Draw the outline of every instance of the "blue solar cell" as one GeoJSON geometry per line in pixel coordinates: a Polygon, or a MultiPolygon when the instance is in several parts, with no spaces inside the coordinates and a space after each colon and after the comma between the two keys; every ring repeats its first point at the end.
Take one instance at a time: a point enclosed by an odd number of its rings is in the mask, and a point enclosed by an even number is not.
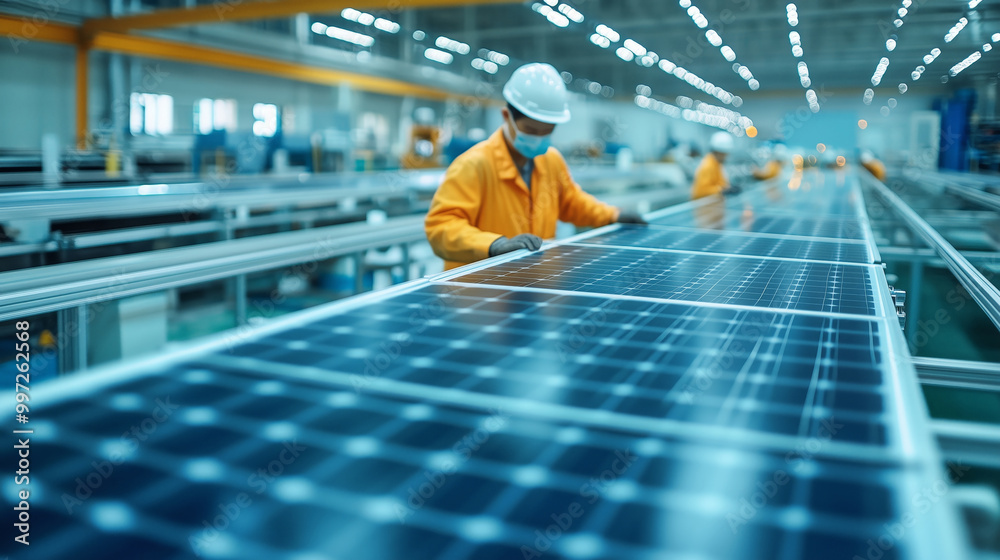
{"type": "Polygon", "coordinates": [[[580,239],[578,244],[592,244],[721,253],[749,256],[759,256],[870,264],[872,260],[866,245],[855,242],[824,241],[789,238],[763,237],[737,233],[707,230],[697,231],[680,228],[656,227],[620,226],[620,229],[580,239]]]}
{"type": "Polygon", "coordinates": [[[563,245],[454,278],[455,282],[594,293],[760,307],[869,315],[877,314],[869,267],[862,266],[709,255],[676,252],[563,245]]]}
{"type": "Polygon", "coordinates": [[[691,226],[718,229],[729,229],[748,232],[840,239],[863,240],[865,236],[864,227],[856,217],[822,218],[797,216],[763,212],[750,214],[709,205],[690,212],[666,216],[652,221],[654,225],[677,226],[691,226]]]}

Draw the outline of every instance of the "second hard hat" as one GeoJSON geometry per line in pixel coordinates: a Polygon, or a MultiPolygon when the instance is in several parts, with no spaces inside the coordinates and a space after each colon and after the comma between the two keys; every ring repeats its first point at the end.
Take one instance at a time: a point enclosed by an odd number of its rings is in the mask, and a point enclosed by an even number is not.
{"type": "Polygon", "coordinates": [[[543,63],[531,63],[517,69],[503,88],[503,96],[508,103],[529,118],[545,123],[554,124],[562,124],[570,120],[566,87],[559,73],[553,66],[543,63]]]}
{"type": "Polygon", "coordinates": [[[712,151],[728,154],[734,149],[734,140],[731,134],[723,131],[720,131],[713,134],[710,139],[710,147],[712,151]]]}

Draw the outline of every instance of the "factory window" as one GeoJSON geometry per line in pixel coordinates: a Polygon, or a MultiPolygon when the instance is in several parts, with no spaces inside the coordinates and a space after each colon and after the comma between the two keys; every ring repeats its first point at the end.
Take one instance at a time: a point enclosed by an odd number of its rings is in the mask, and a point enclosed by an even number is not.
{"type": "Polygon", "coordinates": [[[237,128],[236,101],[231,99],[211,99],[205,98],[197,101],[194,106],[194,131],[201,134],[208,134],[215,130],[225,130],[229,132],[235,132],[237,128]]]}
{"type": "Polygon", "coordinates": [[[271,104],[259,103],[254,105],[253,110],[253,114],[255,121],[253,124],[253,132],[255,136],[271,137],[275,135],[278,129],[279,120],[279,116],[278,106],[271,104]]]}
{"type": "Polygon", "coordinates": [[[145,134],[152,135],[164,135],[173,133],[173,98],[169,95],[163,95],[137,92],[131,94],[130,119],[130,129],[133,135],[145,134]]]}

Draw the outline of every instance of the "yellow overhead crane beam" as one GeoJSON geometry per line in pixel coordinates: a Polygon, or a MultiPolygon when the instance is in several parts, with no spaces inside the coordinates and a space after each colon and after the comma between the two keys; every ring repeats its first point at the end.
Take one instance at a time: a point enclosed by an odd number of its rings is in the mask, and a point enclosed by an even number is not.
{"type": "Polygon", "coordinates": [[[92,49],[157,59],[184,62],[268,75],[305,82],[327,85],[348,83],[360,90],[402,96],[413,96],[435,99],[454,97],[453,93],[440,89],[410,83],[398,80],[312,66],[229,51],[140,36],[114,33],[100,33],[92,39],[90,45],[92,49]]]}
{"type": "Polygon", "coordinates": [[[0,14],[0,35],[8,39],[12,48],[17,52],[21,44],[31,41],[40,41],[67,44],[77,44],[79,40],[79,28],[72,26],[53,22],[47,19],[43,20],[35,20],[27,18],[20,18],[7,16],[0,14]]]}
{"type": "MultiPolygon", "coordinates": [[[[325,85],[348,83],[359,90],[398,96],[410,96],[438,100],[457,97],[453,92],[394,79],[307,65],[224,50],[141,36],[110,32],[92,25],[108,20],[90,20],[81,28],[49,21],[39,22],[0,14],[0,36],[5,36],[15,45],[30,41],[41,41],[76,46],[76,134],[78,148],[87,148],[88,53],[93,49],[135,56],[203,65],[274,76],[286,79],[325,85]]],[[[317,10],[317,5],[325,6],[318,11],[337,11],[348,6],[348,2],[306,0],[241,2],[237,0],[220,0],[215,5],[189,9],[165,10],[149,14],[110,19],[119,23],[138,18],[141,28],[154,27],[145,18],[161,19],[174,12],[193,12],[203,14],[206,9],[227,10],[221,20],[248,19],[317,10]]],[[[469,0],[402,0],[406,8],[470,4],[469,0]]],[[[384,7],[387,1],[353,0],[349,5],[363,8],[384,7]]],[[[471,0],[475,3],[513,3],[509,0],[471,0]]],[[[193,21],[185,19],[162,25],[182,25],[193,21]]],[[[458,96],[463,99],[472,97],[458,96]]]]}
{"type": "Polygon", "coordinates": [[[292,16],[298,13],[338,13],[346,8],[394,11],[427,8],[442,8],[475,5],[504,4],[519,4],[519,0],[252,0],[218,0],[209,5],[161,10],[139,14],[93,19],[86,21],[83,28],[85,34],[93,34],[101,31],[124,32],[135,30],[252,20],[272,19],[292,16]]]}

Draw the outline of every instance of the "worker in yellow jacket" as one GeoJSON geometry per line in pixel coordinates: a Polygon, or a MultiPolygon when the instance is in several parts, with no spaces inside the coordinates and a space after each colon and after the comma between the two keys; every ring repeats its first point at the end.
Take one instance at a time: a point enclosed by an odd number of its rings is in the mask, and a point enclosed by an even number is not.
{"type": "Polygon", "coordinates": [[[710,140],[710,153],[705,156],[696,171],[692,188],[692,200],[714,195],[721,194],[730,188],[729,181],[723,167],[726,157],[732,150],[734,146],[733,136],[726,132],[720,131],[713,134],[710,140]]]}
{"type": "Polygon", "coordinates": [[[779,156],[777,148],[773,149],[768,148],[764,148],[763,158],[766,162],[763,168],[759,168],[755,167],[752,171],[753,178],[759,181],[766,181],[778,177],[781,172],[783,164],[783,159],[779,156]]]}
{"type": "Polygon", "coordinates": [[[872,152],[866,150],[862,152],[860,158],[862,166],[866,168],[877,180],[884,182],[886,178],[886,168],[884,164],[876,158],[872,152]]]}
{"type": "Polygon", "coordinates": [[[616,222],[646,224],[640,216],[600,202],[574,182],[560,151],[550,147],[550,137],[556,125],[567,122],[570,118],[565,85],[556,69],[547,64],[533,63],[517,69],[503,89],[503,95],[508,104],[502,111],[504,122],[498,131],[457,158],[450,166],[432,201],[425,223],[426,234],[435,254],[444,259],[446,270],[483,259],[521,249],[538,250],[545,239],[554,237],[558,219],[585,227],[597,227],[616,222]]]}

